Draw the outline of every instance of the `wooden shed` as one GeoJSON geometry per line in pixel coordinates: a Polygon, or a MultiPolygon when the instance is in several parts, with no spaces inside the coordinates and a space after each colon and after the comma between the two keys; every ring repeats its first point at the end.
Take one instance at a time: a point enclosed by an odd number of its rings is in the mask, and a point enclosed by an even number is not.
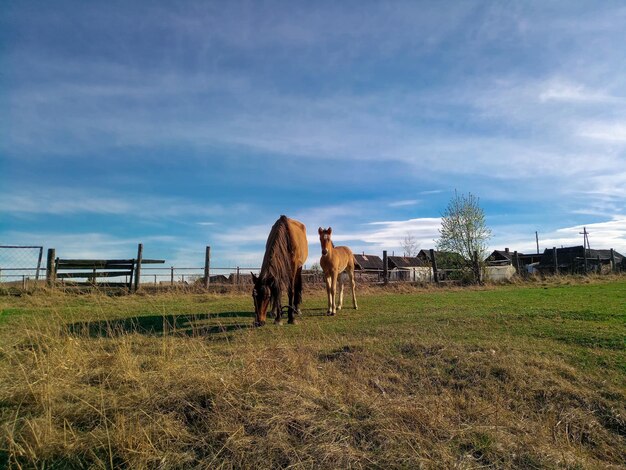
{"type": "Polygon", "coordinates": [[[546,249],[541,258],[539,265],[539,270],[544,273],[554,274],[555,272],[572,274],[573,273],[596,272],[606,272],[612,269],[611,263],[615,262],[615,267],[619,268],[624,262],[624,256],[620,253],[614,250],[606,249],[587,249],[583,246],[575,246],[552,249],[546,249]]]}
{"type": "Polygon", "coordinates": [[[355,269],[362,271],[383,271],[383,263],[382,259],[378,256],[374,255],[368,255],[364,254],[354,254],[355,264],[355,269]]]}
{"type": "Polygon", "coordinates": [[[418,257],[392,256],[387,257],[388,264],[389,276],[389,280],[420,281],[429,281],[433,278],[431,265],[418,257]]]}

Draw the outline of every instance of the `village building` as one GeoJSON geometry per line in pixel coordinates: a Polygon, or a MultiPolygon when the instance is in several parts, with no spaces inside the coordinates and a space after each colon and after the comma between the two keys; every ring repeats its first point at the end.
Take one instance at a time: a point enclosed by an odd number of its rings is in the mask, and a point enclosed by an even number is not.
{"type": "Polygon", "coordinates": [[[390,256],[387,259],[388,263],[389,279],[392,280],[398,280],[418,282],[419,281],[432,281],[433,277],[433,274],[431,265],[418,257],[390,256]]]}
{"type": "Polygon", "coordinates": [[[371,282],[379,282],[382,278],[383,266],[383,261],[379,256],[362,253],[363,254],[354,254],[355,264],[355,276],[360,280],[367,280],[371,282]]]}
{"type": "Polygon", "coordinates": [[[383,261],[379,256],[375,255],[368,255],[364,254],[354,254],[355,264],[355,270],[366,271],[374,271],[383,270],[383,261]]]}
{"type": "Polygon", "coordinates": [[[509,250],[509,247],[502,250],[494,250],[485,260],[485,277],[490,280],[495,281],[507,280],[513,277],[517,273],[524,275],[533,273],[541,258],[542,254],[526,254],[519,252],[509,250]]]}
{"type": "Polygon", "coordinates": [[[597,273],[605,273],[615,270],[619,270],[625,262],[624,255],[614,250],[608,249],[588,249],[581,245],[579,246],[546,249],[541,258],[539,265],[539,270],[544,274],[580,274],[596,272],[597,273]]]}

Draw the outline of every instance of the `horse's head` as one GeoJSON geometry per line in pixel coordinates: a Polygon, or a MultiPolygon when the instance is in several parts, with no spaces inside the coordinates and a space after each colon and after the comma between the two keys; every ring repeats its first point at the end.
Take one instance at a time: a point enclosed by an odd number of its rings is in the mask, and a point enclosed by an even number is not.
{"type": "Polygon", "coordinates": [[[255,308],[255,319],[254,326],[264,326],[266,319],[267,311],[271,298],[271,290],[267,283],[263,282],[252,272],[253,288],[252,295],[255,308]]]}
{"type": "Polygon", "coordinates": [[[318,231],[320,239],[322,254],[324,256],[328,254],[329,248],[333,246],[331,239],[332,229],[330,226],[326,230],[319,226],[318,231]]]}

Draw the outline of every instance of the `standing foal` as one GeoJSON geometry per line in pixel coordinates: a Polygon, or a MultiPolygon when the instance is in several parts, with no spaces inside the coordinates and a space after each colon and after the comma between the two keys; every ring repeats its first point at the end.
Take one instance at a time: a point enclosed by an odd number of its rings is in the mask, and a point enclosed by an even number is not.
{"type": "Polygon", "coordinates": [[[335,315],[337,311],[342,308],[343,296],[343,282],[341,278],[341,273],[347,272],[351,283],[353,307],[358,310],[355,292],[354,268],[355,263],[353,254],[349,247],[343,246],[335,247],[331,240],[332,227],[324,230],[320,227],[318,231],[320,238],[322,253],[320,260],[320,265],[323,270],[324,274],[328,298],[328,310],[327,315],[335,315]],[[336,307],[336,302],[337,282],[339,278],[340,287],[339,303],[336,307]]]}

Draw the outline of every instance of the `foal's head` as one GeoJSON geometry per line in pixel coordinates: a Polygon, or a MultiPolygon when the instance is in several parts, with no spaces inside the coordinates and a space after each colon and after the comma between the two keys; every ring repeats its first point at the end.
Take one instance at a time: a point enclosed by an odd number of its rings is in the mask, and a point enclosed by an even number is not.
{"type": "Polygon", "coordinates": [[[326,229],[319,227],[318,231],[320,239],[321,247],[323,256],[327,255],[330,247],[334,247],[334,246],[331,240],[332,229],[330,226],[326,229]]]}

